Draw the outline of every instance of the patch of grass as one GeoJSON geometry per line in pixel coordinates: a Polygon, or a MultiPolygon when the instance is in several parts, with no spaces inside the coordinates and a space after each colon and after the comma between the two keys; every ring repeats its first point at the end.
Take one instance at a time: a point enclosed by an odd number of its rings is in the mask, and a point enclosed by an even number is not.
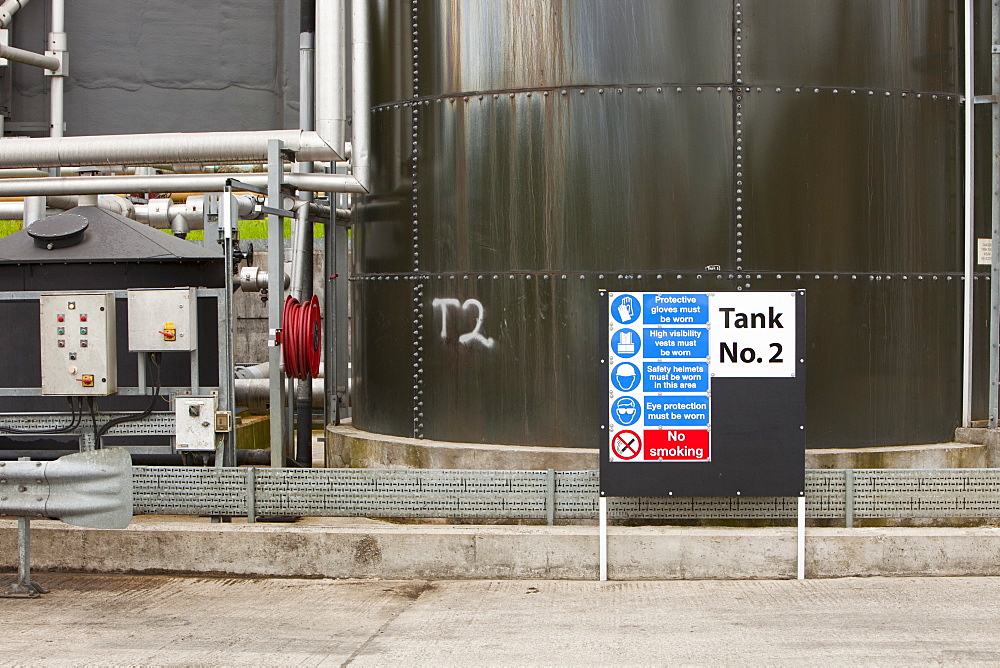
{"type": "Polygon", "coordinates": [[[22,221],[18,220],[2,220],[0,223],[0,238],[1,238],[18,231],[22,228],[22,221]]]}

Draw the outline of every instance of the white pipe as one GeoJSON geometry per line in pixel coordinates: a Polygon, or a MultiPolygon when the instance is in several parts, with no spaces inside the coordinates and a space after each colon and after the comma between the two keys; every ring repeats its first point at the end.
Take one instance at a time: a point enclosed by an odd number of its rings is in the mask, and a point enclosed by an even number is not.
{"type": "Polygon", "coordinates": [[[300,160],[335,160],[340,157],[314,132],[295,130],[183,133],[84,136],[60,138],[34,138],[5,142],[4,149],[0,154],[0,168],[111,165],[174,164],[180,163],[253,162],[265,159],[268,139],[279,139],[285,148],[297,154],[300,160]]]}
{"type": "MultiPolygon", "coordinates": [[[[342,63],[330,58],[328,52],[336,49],[326,45],[322,49],[327,60],[334,60],[332,69],[322,73],[320,77],[314,76],[314,62],[316,58],[314,32],[300,32],[300,88],[299,92],[300,130],[316,130],[333,146],[343,145],[342,129],[338,140],[332,140],[331,126],[324,123],[325,131],[315,125],[318,114],[314,114],[314,107],[326,109],[343,94],[342,70],[339,81],[325,81],[323,77],[330,76],[334,70],[339,70],[342,63]],[[339,89],[339,93],[331,93],[335,89],[339,89]]],[[[309,220],[308,202],[313,198],[312,192],[301,190],[296,194],[304,203],[296,212],[292,225],[292,257],[291,296],[303,303],[313,295],[313,227],[309,220]]],[[[322,42],[335,41],[333,35],[339,35],[339,50],[343,49],[343,11],[342,0],[318,0],[315,15],[317,25],[322,20],[329,22],[322,25],[322,42]],[[339,16],[328,11],[331,5],[339,6],[339,16]]],[[[315,162],[305,161],[296,163],[295,172],[309,174],[313,172],[315,162]]],[[[298,389],[300,393],[306,391],[306,385],[300,383],[298,389]]]]}
{"type": "Polygon", "coordinates": [[[0,58],[5,58],[9,60],[31,66],[53,71],[58,70],[60,66],[60,62],[58,58],[29,51],[10,46],[0,45],[0,58]]]}
{"type": "MultiPolygon", "coordinates": [[[[0,180],[0,196],[69,195],[146,192],[217,192],[224,189],[227,179],[233,178],[256,187],[266,187],[267,174],[215,174],[174,174],[131,176],[90,176],[13,179],[0,180]]],[[[284,181],[296,189],[319,192],[337,192],[360,193],[365,192],[353,176],[338,174],[293,174],[285,175],[284,181]]],[[[22,140],[5,140],[5,144],[22,144],[22,140]]]]}
{"type": "Polygon", "coordinates": [[[0,5],[0,29],[6,28],[10,23],[13,17],[13,14],[28,4],[29,0],[7,0],[0,5]]]}
{"type": "Polygon", "coordinates": [[[57,33],[61,33],[65,32],[65,11],[64,0],[52,0],[51,8],[52,12],[50,24],[51,24],[51,32],[57,33]]]}
{"type": "MultiPolygon", "coordinates": [[[[80,174],[85,174],[96,175],[95,173],[105,172],[115,174],[135,174],[136,167],[129,167],[115,166],[112,168],[104,167],[100,168],[92,166],[88,167],[78,167],[65,167],[61,168],[61,175],[66,176],[80,174]]],[[[15,178],[22,178],[43,177],[48,176],[47,170],[32,168],[25,168],[23,169],[0,169],[0,179],[15,178]]],[[[234,169],[222,170],[225,171],[239,171],[234,169]]]]}
{"type": "Polygon", "coordinates": [[[29,197],[24,199],[23,208],[23,214],[22,218],[25,225],[29,225],[37,220],[45,217],[46,213],[46,201],[44,197],[29,197]]]}
{"type": "Polygon", "coordinates": [[[352,169],[354,177],[363,188],[362,192],[367,192],[370,186],[369,175],[369,158],[371,127],[370,121],[372,68],[371,63],[371,45],[369,33],[369,0],[352,0],[352,169]]]}
{"type": "MultiPolygon", "coordinates": [[[[49,196],[45,198],[47,208],[65,211],[80,206],[95,205],[104,210],[131,218],[135,218],[135,206],[129,201],[121,197],[113,195],[106,195],[96,198],[96,202],[87,200],[83,197],[69,196],[49,196]]],[[[24,220],[25,202],[0,202],[0,220],[24,220]]]]}
{"type": "Polygon", "coordinates": [[[0,220],[23,220],[24,210],[24,202],[0,202],[0,220]]]}
{"type": "Polygon", "coordinates": [[[64,112],[64,81],[66,73],[67,51],[67,41],[65,32],[65,13],[64,0],[51,0],[51,15],[49,39],[47,55],[54,54],[57,66],[49,69],[53,70],[49,78],[50,86],[50,138],[62,138],[64,134],[65,119],[64,112]]]}
{"type": "Polygon", "coordinates": [[[316,0],[315,12],[316,24],[315,57],[316,85],[315,116],[315,130],[339,154],[343,155],[346,129],[345,93],[346,89],[345,54],[345,9],[343,0],[316,0]]]}
{"type": "Polygon", "coordinates": [[[65,121],[64,120],[64,77],[60,76],[51,76],[50,81],[50,137],[55,138],[62,138],[64,134],[65,121]]]}
{"type": "Polygon", "coordinates": [[[963,331],[962,406],[961,424],[968,428],[972,423],[972,376],[974,265],[974,177],[975,124],[974,119],[975,102],[974,79],[974,21],[973,8],[974,0],[966,0],[964,16],[965,47],[964,52],[965,75],[964,128],[965,165],[964,174],[964,278],[963,331]]]}

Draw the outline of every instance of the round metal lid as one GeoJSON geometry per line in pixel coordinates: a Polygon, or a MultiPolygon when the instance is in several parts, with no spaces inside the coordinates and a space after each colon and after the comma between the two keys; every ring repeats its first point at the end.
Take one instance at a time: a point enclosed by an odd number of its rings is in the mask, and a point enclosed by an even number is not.
{"type": "Polygon", "coordinates": [[[34,240],[35,245],[41,248],[52,249],[73,246],[80,242],[89,224],[87,218],[81,215],[69,213],[61,213],[38,220],[28,225],[27,232],[34,240]]]}

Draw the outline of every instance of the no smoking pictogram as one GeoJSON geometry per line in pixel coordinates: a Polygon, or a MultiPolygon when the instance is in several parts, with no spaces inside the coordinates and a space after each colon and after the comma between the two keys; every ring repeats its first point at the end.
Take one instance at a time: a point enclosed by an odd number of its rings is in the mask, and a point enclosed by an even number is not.
{"type": "Polygon", "coordinates": [[[619,459],[628,460],[635,458],[641,451],[641,440],[639,436],[636,432],[628,430],[624,430],[615,434],[611,444],[613,455],[619,459]]]}

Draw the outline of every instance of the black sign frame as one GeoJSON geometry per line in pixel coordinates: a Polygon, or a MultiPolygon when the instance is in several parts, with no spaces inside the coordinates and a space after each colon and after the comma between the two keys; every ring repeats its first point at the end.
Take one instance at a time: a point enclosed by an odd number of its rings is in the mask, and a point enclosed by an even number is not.
{"type": "Polygon", "coordinates": [[[611,461],[609,451],[609,333],[610,329],[608,291],[600,291],[601,317],[599,341],[601,365],[599,408],[602,414],[600,440],[600,492],[602,496],[635,497],[788,497],[804,495],[805,449],[805,290],[796,290],[795,376],[787,378],[737,378],[719,377],[711,379],[711,462],[673,462],[611,461]]]}

